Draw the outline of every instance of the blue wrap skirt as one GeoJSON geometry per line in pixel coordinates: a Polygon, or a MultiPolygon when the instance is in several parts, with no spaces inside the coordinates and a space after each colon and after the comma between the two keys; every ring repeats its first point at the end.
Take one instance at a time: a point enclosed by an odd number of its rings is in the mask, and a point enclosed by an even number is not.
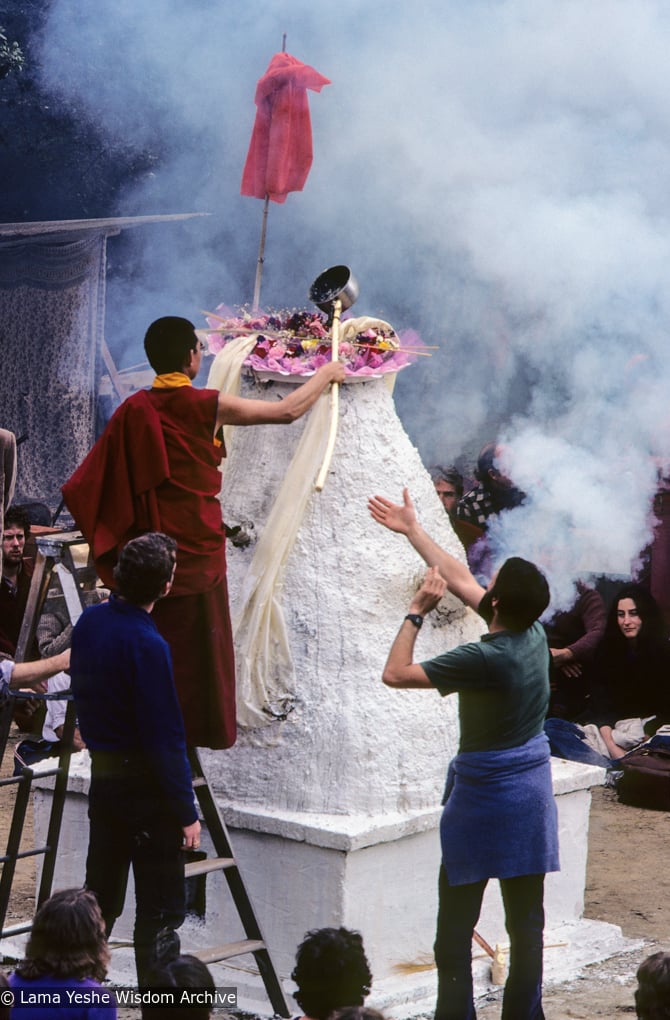
{"type": "Polygon", "coordinates": [[[450,885],[461,885],[492,878],[508,878],[559,871],[557,810],[553,794],[549,744],[545,734],[541,733],[520,746],[503,750],[459,753],[450,764],[440,829],[443,863],[450,885]]]}

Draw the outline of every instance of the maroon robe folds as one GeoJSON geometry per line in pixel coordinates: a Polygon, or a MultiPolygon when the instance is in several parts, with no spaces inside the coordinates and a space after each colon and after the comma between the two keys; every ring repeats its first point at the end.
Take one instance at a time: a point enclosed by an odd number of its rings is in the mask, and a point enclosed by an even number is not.
{"type": "Polygon", "coordinates": [[[181,386],[138,392],[127,399],[113,415],[100,439],[62,489],[67,506],[90,546],[99,576],[108,586],[113,586],[112,570],[119,551],[129,539],[150,530],[162,531],[177,540],[177,568],[170,596],[157,603],[152,618],[171,647],[176,687],[182,709],[189,746],[230,747],[236,738],[234,658],[226,579],[225,536],[219,503],[221,450],[213,441],[219,392],[181,386]]]}

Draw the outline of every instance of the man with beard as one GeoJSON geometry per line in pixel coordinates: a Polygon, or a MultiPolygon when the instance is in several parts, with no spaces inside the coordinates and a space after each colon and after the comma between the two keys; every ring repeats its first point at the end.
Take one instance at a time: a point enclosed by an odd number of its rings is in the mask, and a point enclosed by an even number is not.
{"type": "MultiPolygon", "coordinates": [[[[4,518],[4,528],[2,534],[3,570],[0,586],[0,651],[9,656],[14,656],[16,649],[29,593],[34,565],[33,559],[24,556],[26,542],[30,532],[30,521],[27,514],[19,507],[10,507],[4,518]]],[[[30,658],[37,658],[38,654],[36,642],[30,652],[30,658]]]]}
{"type": "Polygon", "coordinates": [[[545,632],[538,620],[550,601],[547,581],[535,565],[516,556],[505,561],[485,591],[466,566],[435,544],[419,524],[406,488],[401,506],[377,495],[368,502],[372,517],[390,530],[405,535],[430,568],[391,647],[382,679],[391,688],[437,689],[441,695],[459,693],[460,742],[458,755],[450,762],[441,827],[442,861],[439,882],[439,906],[435,952],[438,975],[438,996],[434,1020],[471,1020],[475,1017],[471,965],[471,944],[488,878],[499,878],[510,942],[510,968],[503,999],[502,1020],[542,1020],[543,886],[545,872],[559,870],[557,820],[552,788],[549,745],[542,729],[549,701],[549,655],[545,632]],[[414,663],[414,644],[425,614],[435,608],[447,588],[464,603],[479,612],[489,625],[480,642],[468,643],[423,663],[414,663]]]}

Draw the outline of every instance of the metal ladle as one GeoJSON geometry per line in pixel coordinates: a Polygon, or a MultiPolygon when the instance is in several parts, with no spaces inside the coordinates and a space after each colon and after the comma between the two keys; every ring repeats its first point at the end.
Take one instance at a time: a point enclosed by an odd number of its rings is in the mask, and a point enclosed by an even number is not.
{"type": "MultiPolygon", "coordinates": [[[[331,360],[336,361],[339,356],[339,330],[341,313],[353,305],[359,294],[358,284],[347,266],[341,265],[326,270],[315,280],[310,289],[310,299],[322,310],[329,314],[329,324],[331,328],[331,360]]],[[[329,468],[335,444],[339,414],[339,384],[334,382],[331,386],[331,416],[329,433],[323,462],[315,484],[316,492],[322,491],[329,468]]]]}

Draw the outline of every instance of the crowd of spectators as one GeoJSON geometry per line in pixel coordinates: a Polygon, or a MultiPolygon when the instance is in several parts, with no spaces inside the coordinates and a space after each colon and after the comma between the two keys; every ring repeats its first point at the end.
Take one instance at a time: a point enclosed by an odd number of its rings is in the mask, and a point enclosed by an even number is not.
{"type": "MultiPolygon", "coordinates": [[[[654,735],[660,728],[670,724],[670,645],[668,629],[659,605],[643,581],[631,578],[612,592],[612,585],[576,581],[573,605],[543,617],[551,656],[550,676],[551,700],[545,729],[554,755],[609,768],[632,747],[654,735]]],[[[527,496],[503,470],[504,452],[502,446],[490,442],[480,451],[470,485],[456,466],[434,466],[429,469],[437,493],[464,548],[472,571],[481,573],[490,568],[491,558],[486,535],[492,518],[522,505],[527,496]]]]}

